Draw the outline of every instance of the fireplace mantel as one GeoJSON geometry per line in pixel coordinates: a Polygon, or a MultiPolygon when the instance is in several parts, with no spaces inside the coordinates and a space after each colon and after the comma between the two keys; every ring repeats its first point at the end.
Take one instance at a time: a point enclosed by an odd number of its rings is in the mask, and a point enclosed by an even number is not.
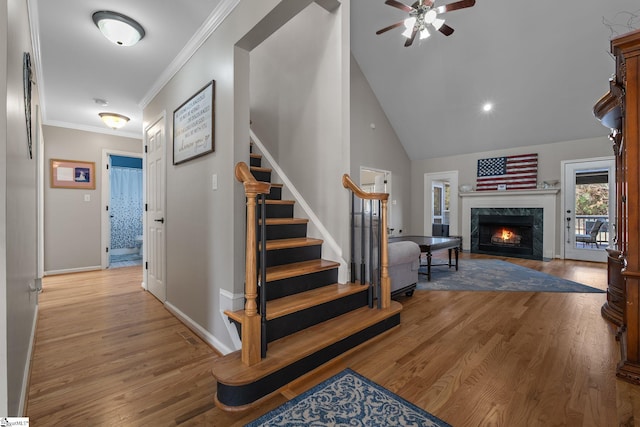
{"type": "Polygon", "coordinates": [[[555,189],[516,190],[494,191],[476,191],[459,193],[462,203],[462,234],[463,250],[470,251],[471,213],[471,208],[543,208],[543,258],[552,259],[556,256],[557,212],[557,196],[560,190],[555,189]]]}

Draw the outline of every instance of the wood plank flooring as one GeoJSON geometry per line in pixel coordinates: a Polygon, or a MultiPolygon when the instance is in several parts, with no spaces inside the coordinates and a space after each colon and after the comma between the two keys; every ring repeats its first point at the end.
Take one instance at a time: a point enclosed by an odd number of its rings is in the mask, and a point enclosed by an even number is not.
{"type": "MultiPolygon", "coordinates": [[[[416,291],[413,297],[399,299],[404,306],[401,326],[295,382],[251,411],[226,414],[214,406],[215,381],[210,372],[211,361],[219,355],[169,313],[160,302],[140,288],[141,269],[134,267],[45,278],[41,296],[26,415],[33,426],[176,426],[235,426],[247,423],[347,366],[457,427],[472,426],[617,426],[615,366],[619,354],[612,329],[599,314],[606,294],[585,294],[416,291]]],[[[546,262],[502,258],[502,259],[599,288],[606,289],[606,265],[557,260],[546,262]]],[[[462,263],[472,255],[461,254],[462,263]]]]}

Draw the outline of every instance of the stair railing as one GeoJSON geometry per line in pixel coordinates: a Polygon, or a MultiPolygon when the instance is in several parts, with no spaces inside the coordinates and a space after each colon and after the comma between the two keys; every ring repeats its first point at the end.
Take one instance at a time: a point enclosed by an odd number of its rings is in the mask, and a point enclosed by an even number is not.
{"type": "Polygon", "coordinates": [[[265,288],[266,274],[266,264],[265,260],[266,246],[266,221],[264,196],[270,192],[271,183],[257,181],[250,171],[249,167],[243,162],[239,162],[235,168],[236,179],[244,185],[247,210],[246,240],[245,301],[244,318],[242,322],[241,333],[242,346],[241,353],[242,362],[248,366],[258,363],[266,353],[266,292],[265,288]],[[257,299],[258,295],[258,283],[257,262],[259,255],[261,259],[260,265],[261,273],[260,311],[258,311],[257,299]],[[260,243],[258,239],[258,232],[259,216],[257,212],[258,206],[257,199],[260,195],[262,200],[261,224],[260,243]]]}
{"type": "Polygon", "coordinates": [[[358,185],[354,183],[348,174],[344,174],[342,180],[343,186],[351,191],[350,234],[350,244],[351,248],[350,265],[351,282],[356,282],[359,274],[360,283],[365,284],[369,276],[369,306],[373,307],[373,286],[376,286],[377,304],[378,308],[388,308],[391,303],[391,292],[390,279],[388,273],[388,227],[387,223],[388,193],[371,193],[363,191],[358,185]],[[360,259],[356,260],[357,237],[360,241],[360,259]],[[358,221],[360,225],[360,235],[356,236],[356,230],[358,221]],[[378,238],[377,249],[374,244],[376,230],[378,238]],[[366,254],[367,238],[368,236],[368,260],[366,254]],[[366,212],[367,203],[369,206],[368,213],[366,212]],[[374,218],[374,211],[379,214],[374,218]]]}

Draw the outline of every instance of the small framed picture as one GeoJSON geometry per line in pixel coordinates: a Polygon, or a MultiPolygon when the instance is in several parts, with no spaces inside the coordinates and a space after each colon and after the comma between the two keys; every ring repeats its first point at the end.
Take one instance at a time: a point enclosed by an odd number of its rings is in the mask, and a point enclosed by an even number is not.
{"type": "Polygon", "coordinates": [[[72,160],[50,159],[50,188],[57,188],[80,189],[95,189],[96,184],[95,177],[95,162],[89,162],[72,160]]]}
{"type": "Polygon", "coordinates": [[[497,189],[497,190],[502,191],[506,190],[507,189],[507,185],[505,184],[498,184],[497,189]]]}

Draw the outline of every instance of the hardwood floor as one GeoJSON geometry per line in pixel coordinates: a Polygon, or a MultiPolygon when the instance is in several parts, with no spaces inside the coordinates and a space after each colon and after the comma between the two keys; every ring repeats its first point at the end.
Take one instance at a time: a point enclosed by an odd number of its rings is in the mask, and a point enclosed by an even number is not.
{"type": "MultiPolygon", "coordinates": [[[[617,417],[615,365],[619,353],[612,329],[599,314],[606,294],[571,294],[553,293],[416,291],[413,297],[399,299],[404,306],[401,325],[382,336],[298,381],[252,410],[240,413],[225,413],[214,406],[215,381],[210,372],[211,361],[219,355],[163,308],[162,304],[140,288],[141,269],[136,267],[45,278],[40,305],[27,408],[32,426],[183,425],[228,426],[243,425],[347,366],[457,427],[468,426],[615,426],[617,417]]],[[[557,260],[545,262],[503,259],[602,289],[606,288],[606,265],[557,260]]],[[[472,255],[461,254],[462,263],[472,255]]]]}

